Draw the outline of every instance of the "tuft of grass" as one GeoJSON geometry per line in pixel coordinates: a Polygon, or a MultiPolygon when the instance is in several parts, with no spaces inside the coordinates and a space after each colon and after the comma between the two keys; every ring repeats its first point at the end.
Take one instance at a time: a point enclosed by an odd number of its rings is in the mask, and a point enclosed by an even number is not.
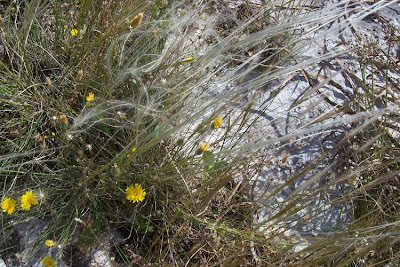
{"type": "Polygon", "coordinates": [[[355,23],[396,1],[377,1],[361,11],[349,0],[325,8],[302,1],[265,1],[262,5],[246,1],[234,8],[222,1],[143,1],[139,0],[105,1],[46,1],[33,0],[8,3],[1,16],[0,107],[0,176],[1,200],[9,196],[19,201],[24,192],[32,190],[39,202],[24,212],[18,205],[14,214],[1,213],[0,253],[11,265],[34,265],[49,256],[68,265],[88,265],[96,251],[105,250],[112,264],[118,266],[144,265],[171,266],[278,265],[285,264],[319,266],[324,265],[378,264],[398,261],[399,203],[397,115],[397,86],[392,73],[398,73],[392,51],[399,31],[390,25],[385,44],[367,45],[361,42],[348,53],[347,49],[327,51],[316,58],[303,56],[307,47],[327,35],[348,29],[355,23]],[[277,183],[262,174],[267,169],[290,167],[292,154],[317,141],[321,143],[317,154],[277,183]],[[300,76],[310,85],[291,106],[279,102],[300,76]],[[335,81],[336,74],[322,75],[331,72],[331,64],[338,66],[353,86],[353,92],[348,92],[335,81]],[[335,223],[321,230],[311,229],[314,222],[339,208],[340,212],[335,223]],[[133,203],[126,198],[126,189],[136,183],[146,192],[144,197],[133,203]],[[359,62],[359,72],[343,64],[343,55],[359,62]],[[328,94],[333,87],[347,97],[340,104],[328,94]],[[280,122],[283,117],[287,119],[283,134],[273,134],[280,122]],[[289,188],[293,192],[281,202],[275,201],[289,188]],[[47,248],[44,242],[49,239],[55,242],[55,248],[47,248]],[[315,75],[308,74],[316,66],[321,67],[315,75]],[[347,223],[341,223],[341,216],[351,217],[347,223]],[[289,233],[305,229],[299,235],[289,233]],[[14,238],[24,232],[25,238],[14,238]],[[339,21],[335,27],[325,27],[339,21]],[[330,139],[333,145],[324,146],[330,139]]]}

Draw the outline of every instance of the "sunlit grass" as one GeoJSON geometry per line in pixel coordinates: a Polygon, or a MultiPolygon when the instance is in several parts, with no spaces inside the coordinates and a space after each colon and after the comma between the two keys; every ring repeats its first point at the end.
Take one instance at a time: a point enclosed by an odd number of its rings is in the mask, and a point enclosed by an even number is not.
{"type": "MultiPolygon", "coordinates": [[[[348,52],[340,49],[328,51],[317,58],[306,57],[302,54],[310,44],[326,35],[347,27],[384,6],[383,1],[360,11],[347,0],[346,11],[339,5],[323,8],[296,1],[278,4],[266,0],[264,5],[243,5],[238,13],[225,5],[224,13],[211,3],[174,1],[85,1],[68,1],[11,3],[4,12],[2,32],[3,58],[0,62],[0,100],[1,110],[0,169],[2,237],[0,251],[5,258],[11,257],[20,249],[18,240],[14,239],[18,226],[30,221],[47,225],[31,239],[29,254],[15,260],[15,264],[29,265],[41,261],[46,267],[63,260],[67,265],[83,264],[80,260],[91,252],[102,247],[112,256],[114,264],[123,266],[153,264],[219,266],[296,264],[314,266],[329,264],[343,266],[367,260],[374,262],[398,256],[399,219],[398,214],[398,140],[390,132],[397,129],[396,120],[399,112],[395,93],[398,89],[390,76],[396,63],[391,60],[391,41],[379,59],[367,54],[356,54],[364,48],[360,45],[350,56],[359,60],[361,76],[343,65],[342,69],[354,84],[354,94],[337,104],[323,88],[331,86],[344,91],[334,80],[336,74],[322,75],[325,65],[313,76],[308,74],[310,68],[322,62],[338,62],[348,52]],[[289,165],[291,153],[279,153],[290,146],[300,149],[316,138],[322,140],[337,134],[334,145],[321,151],[304,166],[279,183],[252,194],[264,169],[276,164],[289,165]],[[311,85],[281,116],[290,118],[286,132],[280,137],[259,129],[284,91],[301,74],[311,85]],[[337,207],[352,207],[351,223],[332,225],[329,232],[302,237],[286,234],[337,207]],[[275,205],[271,201],[304,177],[308,177],[283,202],[275,205]],[[371,71],[377,68],[386,81],[384,88],[377,86],[371,71]],[[295,120],[290,117],[295,108],[302,111],[295,120]],[[345,16],[336,27],[323,27],[345,16]],[[316,111],[320,102],[326,103],[326,109],[316,111]],[[305,116],[310,110],[318,115],[314,118],[305,116]],[[329,199],[319,206],[315,204],[323,197],[329,199]],[[344,15],[351,11],[359,15],[349,18],[344,15]],[[256,219],[265,210],[268,216],[256,219]],[[340,189],[341,195],[331,193],[340,189]],[[304,250],[295,250],[301,244],[304,250]]],[[[272,124],[278,123],[280,118],[271,118],[272,124]]]]}

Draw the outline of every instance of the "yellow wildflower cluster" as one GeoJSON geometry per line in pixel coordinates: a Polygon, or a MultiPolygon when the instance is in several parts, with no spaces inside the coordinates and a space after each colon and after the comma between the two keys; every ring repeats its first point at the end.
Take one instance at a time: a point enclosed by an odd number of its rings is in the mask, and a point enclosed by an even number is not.
{"type": "MultiPolygon", "coordinates": [[[[37,205],[38,203],[38,197],[32,192],[34,191],[26,191],[21,197],[20,202],[21,200],[21,206],[22,210],[28,211],[30,210],[32,205],[37,205]]],[[[5,197],[1,203],[1,209],[6,213],[10,214],[14,213],[16,205],[16,201],[9,197],[5,197]]]]}

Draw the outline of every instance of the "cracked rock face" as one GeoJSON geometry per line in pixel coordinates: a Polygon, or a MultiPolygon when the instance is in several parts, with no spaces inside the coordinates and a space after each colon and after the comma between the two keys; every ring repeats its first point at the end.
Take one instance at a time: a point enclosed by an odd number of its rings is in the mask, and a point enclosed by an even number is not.
{"type": "MultiPolygon", "coordinates": [[[[340,227],[346,227],[353,219],[352,204],[347,202],[342,203],[343,197],[354,186],[345,181],[338,183],[332,183],[344,170],[336,168],[349,152],[337,145],[355,125],[345,122],[347,118],[357,113],[357,107],[352,103],[363,104],[354,97],[361,97],[364,93],[362,87],[362,75],[371,76],[374,70],[370,69],[360,70],[360,64],[356,59],[364,55],[347,53],[357,47],[356,51],[365,51],[366,57],[374,45],[394,55],[398,61],[400,45],[390,40],[392,31],[397,27],[398,33],[400,5],[394,1],[377,3],[373,1],[369,3],[355,3],[347,1],[309,1],[311,5],[319,5],[321,8],[336,5],[331,11],[344,13],[338,19],[326,24],[316,22],[309,27],[321,27],[307,34],[308,45],[304,46],[297,56],[305,61],[309,60],[318,63],[305,65],[303,69],[294,71],[292,73],[271,81],[263,87],[263,93],[254,95],[251,89],[232,105],[233,109],[229,115],[235,119],[248,103],[254,102],[249,112],[254,117],[259,116],[258,120],[245,134],[249,140],[254,136],[263,136],[262,140],[278,140],[277,144],[270,145],[259,155],[265,164],[250,178],[253,182],[252,198],[263,204],[255,219],[256,222],[266,222],[265,228],[278,228],[282,225],[290,224],[292,229],[284,233],[290,236],[297,236],[307,244],[307,237],[332,232],[340,227]],[[306,199],[296,204],[306,206],[285,220],[270,220],[282,208],[286,202],[294,199],[299,194],[310,194],[309,203],[306,199]],[[346,105],[350,107],[323,121],[327,126],[306,135],[296,134],[302,129],[306,129],[312,125],[319,125],[317,119],[326,114],[339,110],[346,105]],[[334,56],[319,60],[324,55],[334,51],[334,56]],[[293,140],[279,138],[294,134],[293,140]],[[280,188],[273,196],[269,194],[280,188]],[[288,182],[293,177],[297,177],[292,182],[288,182]],[[350,18],[351,24],[345,21],[350,18]],[[316,191],[323,186],[324,190],[316,191]],[[301,222],[302,218],[306,218],[305,222],[301,222]]],[[[220,97],[234,90],[238,84],[218,80],[210,85],[212,89],[208,93],[208,99],[220,97]]],[[[387,81],[383,74],[376,72],[374,76],[374,85],[384,87],[387,81]]],[[[389,69],[389,76],[394,84],[399,84],[399,71],[389,69]]],[[[207,139],[210,144],[221,138],[222,131],[216,130],[207,139]]],[[[242,82],[259,77],[263,73],[253,69],[242,82]]],[[[394,92],[389,92],[393,106],[398,103],[398,95],[394,92]]],[[[376,108],[383,108],[383,99],[376,99],[376,108]]],[[[393,137],[397,139],[400,135],[392,129],[393,137]]],[[[214,112],[210,111],[203,116],[208,117],[214,112]]],[[[254,164],[260,164],[259,159],[255,159],[254,164]]],[[[300,251],[304,244],[295,249],[300,251]]],[[[198,126],[194,125],[191,132],[198,126]]]]}
{"type": "MultiPolygon", "coordinates": [[[[354,95],[363,93],[360,85],[354,82],[361,82],[354,76],[363,77],[359,65],[353,54],[344,53],[342,55],[320,63],[318,68],[309,67],[291,79],[275,98],[273,103],[266,112],[265,120],[257,129],[273,129],[276,137],[293,132],[311,122],[319,116],[342,105],[354,95]],[[320,92],[294,108],[291,108],[293,104],[298,102],[306,91],[324,81],[326,79],[332,80],[319,88],[320,92]],[[311,74],[304,76],[304,72],[311,74]]],[[[337,154],[344,156],[343,151],[334,145],[350,131],[351,125],[344,124],[341,128],[326,129],[326,133],[319,134],[284,146],[279,151],[279,156],[275,156],[268,166],[264,167],[260,175],[256,179],[255,198],[264,203],[266,208],[260,208],[256,222],[267,221],[281,209],[285,200],[293,199],[297,194],[311,192],[316,188],[334,179],[340,174],[340,170],[329,167],[335,166],[334,162],[342,159],[337,154]],[[294,182],[286,186],[277,194],[265,200],[265,195],[282,185],[291,177],[303,170],[310,164],[314,167],[311,171],[299,176],[294,182]],[[324,160],[317,160],[321,153],[333,149],[324,160]],[[281,163],[286,155],[285,164],[281,163]]],[[[384,50],[389,50],[398,60],[400,48],[399,43],[395,44],[389,40],[388,31],[399,28],[399,18],[400,6],[392,0],[390,4],[370,13],[344,29],[331,30],[340,23],[340,19],[321,30],[328,28],[331,32],[323,38],[311,43],[303,53],[304,58],[317,58],[321,55],[334,49],[345,51],[355,47],[376,45],[384,50]]],[[[343,197],[351,185],[345,182],[331,186],[314,196],[315,202],[283,222],[270,221],[266,226],[277,227],[281,224],[290,223],[293,228],[284,234],[292,236],[306,237],[334,231],[337,227],[346,225],[352,221],[353,216],[351,203],[332,205],[343,197]],[[307,216],[313,217],[305,223],[300,223],[296,221],[307,216]]],[[[377,86],[384,86],[386,82],[384,75],[377,73],[374,77],[374,81],[377,86]]],[[[399,71],[394,70],[389,75],[397,85],[399,81],[399,71]]],[[[371,8],[371,4],[361,3],[358,8],[364,10],[371,8]]],[[[392,105],[398,104],[398,96],[393,92],[392,105]]],[[[320,1],[325,5],[338,3],[340,1],[320,1]]],[[[375,101],[376,108],[383,108],[382,101],[375,101]]],[[[367,68],[366,75],[371,75],[373,70],[367,68]]],[[[393,130],[393,137],[398,139],[399,134],[393,130]]],[[[301,250],[307,246],[301,245],[294,250],[301,250]]],[[[356,16],[350,12],[347,17],[356,16]]],[[[347,117],[346,112],[340,117],[347,117]]]]}

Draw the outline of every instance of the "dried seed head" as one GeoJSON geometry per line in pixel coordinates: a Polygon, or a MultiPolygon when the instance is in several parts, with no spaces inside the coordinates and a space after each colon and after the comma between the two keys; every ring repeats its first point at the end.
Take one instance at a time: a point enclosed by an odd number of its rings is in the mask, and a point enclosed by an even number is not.
{"type": "Polygon", "coordinates": [[[282,163],[285,164],[288,160],[290,156],[290,153],[287,153],[282,159],[282,163]]]}
{"type": "Polygon", "coordinates": [[[111,172],[114,177],[116,177],[120,176],[121,172],[120,168],[119,167],[115,162],[112,166],[111,172]]]}
{"type": "Polygon", "coordinates": [[[78,81],[82,80],[83,76],[83,74],[84,74],[82,69],[80,69],[77,74],[76,76],[76,80],[78,81]]]}
{"type": "Polygon", "coordinates": [[[129,24],[131,28],[135,28],[139,26],[141,24],[143,17],[144,14],[142,13],[138,13],[129,23],[129,24]]]}
{"type": "Polygon", "coordinates": [[[45,77],[46,84],[49,86],[52,86],[52,82],[50,77],[45,77]]]}
{"type": "Polygon", "coordinates": [[[66,115],[62,114],[63,115],[60,115],[58,119],[59,119],[59,121],[63,127],[69,126],[68,125],[68,119],[66,115]]]}

